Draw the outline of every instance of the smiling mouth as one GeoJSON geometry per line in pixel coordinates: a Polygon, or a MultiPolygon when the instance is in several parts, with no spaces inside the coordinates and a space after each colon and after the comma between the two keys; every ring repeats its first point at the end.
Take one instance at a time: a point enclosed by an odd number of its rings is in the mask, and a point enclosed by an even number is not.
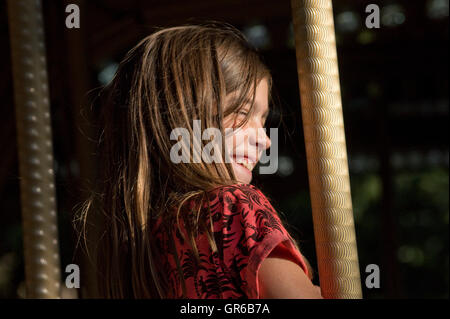
{"type": "Polygon", "coordinates": [[[256,165],[257,164],[252,162],[246,157],[242,157],[238,158],[234,157],[235,162],[240,165],[249,170],[250,171],[254,170],[253,169],[256,165]]]}

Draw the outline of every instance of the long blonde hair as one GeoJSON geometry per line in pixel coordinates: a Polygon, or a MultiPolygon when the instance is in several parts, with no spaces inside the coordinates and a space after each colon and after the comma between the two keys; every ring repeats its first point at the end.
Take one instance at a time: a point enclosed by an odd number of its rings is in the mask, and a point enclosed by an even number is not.
{"type": "Polygon", "coordinates": [[[224,136],[223,118],[237,111],[249,96],[253,101],[257,84],[265,78],[269,85],[269,100],[272,83],[271,75],[258,53],[247,41],[240,31],[227,24],[209,23],[201,25],[186,25],[161,29],[145,38],[127,53],[112,81],[102,89],[101,130],[99,145],[101,172],[96,191],[86,202],[76,218],[76,229],[84,239],[88,255],[93,243],[86,243],[86,225],[93,220],[101,235],[94,251],[97,279],[100,297],[109,298],[164,298],[171,296],[168,275],[161,270],[158,263],[160,259],[151,232],[155,220],[161,217],[166,225],[183,222],[195,257],[199,258],[194,238],[200,229],[206,233],[212,250],[217,249],[211,230],[203,220],[200,209],[207,190],[222,185],[237,183],[230,165],[225,163],[193,163],[192,159],[187,163],[173,164],[170,158],[170,149],[174,143],[169,137],[172,130],[179,127],[187,129],[192,136],[194,119],[200,120],[203,128],[218,127],[224,136]],[[197,199],[198,207],[188,218],[183,212],[183,204],[192,199],[197,199]],[[232,92],[238,97],[229,105],[224,105],[225,97],[232,92]]]}

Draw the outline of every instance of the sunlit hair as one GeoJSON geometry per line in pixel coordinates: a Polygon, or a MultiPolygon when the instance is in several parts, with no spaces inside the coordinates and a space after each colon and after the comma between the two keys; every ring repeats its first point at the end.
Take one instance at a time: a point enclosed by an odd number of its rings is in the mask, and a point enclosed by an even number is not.
{"type": "Polygon", "coordinates": [[[86,235],[84,231],[87,224],[103,225],[97,232],[101,235],[95,253],[100,297],[111,298],[165,298],[170,296],[167,274],[162,271],[158,263],[160,259],[151,232],[155,220],[161,216],[167,226],[183,222],[195,255],[199,259],[195,238],[199,230],[206,231],[212,250],[217,250],[211,231],[211,226],[200,217],[202,199],[206,198],[206,191],[221,185],[237,183],[230,164],[224,163],[185,163],[173,164],[170,159],[170,150],[175,141],[171,141],[169,137],[172,130],[179,127],[186,128],[193,135],[193,119],[201,120],[202,128],[217,127],[224,133],[222,125],[224,117],[237,111],[248,96],[253,102],[257,85],[263,78],[268,81],[270,91],[272,81],[270,73],[255,50],[238,30],[227,24],[205,24],[201,25],[188,25],[161,29],[145,38],[125,55],[114,78],[102,91],[103,100],[101,113],[102,131],[99,141],[101,171],[97,193],[85,205],[79,217],[80,234],[86,235]],[[193,210],[195,224],[189,221],[182,207],[185,202],[198,198],[198,209],[193,210]],[[232,92],[238,97],[229,105],[224,105],[225,97],[232,92]]]}

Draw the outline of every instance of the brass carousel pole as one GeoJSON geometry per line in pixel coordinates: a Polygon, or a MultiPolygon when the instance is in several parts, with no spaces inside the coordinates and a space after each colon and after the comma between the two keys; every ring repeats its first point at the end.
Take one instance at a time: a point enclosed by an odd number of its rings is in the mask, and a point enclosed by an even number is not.
{"type": "Polygon", "coordinates": [[[316,248],[320,283],[323,297],[336,299],[345,298],[362,298],[360,275],[355,233],[348,167],[337,58],[332,5],[332,0],[291,0],[301,101],[311,200],[316,248]]]}
{"type": "Polygon", "coordinates": [[[41,0],[8,0],[9,29],[11,42],[11,52],[18,144],[21,201],[25,266],[26,298],[60,298],[60,281],[61,281],[56,208],[53,165],[52,138],[50,115],[43,18],[41,0]]]}

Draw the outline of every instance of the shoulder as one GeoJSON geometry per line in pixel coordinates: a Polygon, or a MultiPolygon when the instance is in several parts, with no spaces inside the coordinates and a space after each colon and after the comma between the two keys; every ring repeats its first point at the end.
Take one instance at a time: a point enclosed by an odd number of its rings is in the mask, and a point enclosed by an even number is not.
{"type": "MultiPolygon", "coordinates": [[[[287,267],[292,267],[292,263],[307,275],[308,271],[302,255],[294,244],[294,240],[287,231],[277,213],[266,196],[257,187],[247,184],[239,184],[219,187],[211,191],[209,201],[213,218],[215,222],[216,230],[220,235],[225,248],[231,248],[224,253],[230,252],[232,260],[231,264],[236,268],[242,281],[242,286],[248,298],[259,298],[259,291],[258,272],[262,263],[270,254],[288,261],[287,267]]],[[[274,270],[270,261],[262,271],[274,270]]]]}
{"type": "Polygon", "coordinates": [[[281,236],[289,236],[278,214],[271,204],[268,198],[264,195],[260,189],[250,184],[237,184],[235,185],[222,186],[210,191],[209,204],[214,221],[217,221],[221,226],[233,231],[237,234],[242,234],[251,246],[264,239],[268,235],[272,233],[277,233],[281,236]]]}
{"type": "Polygon", "coordinates": [[[229,185],[222,185],[217,187],[210,190],[209,193],[257,193],[261,193],[261,191],[255,186],[251,184],[233,184],[229,185]]]}
{"type": "MultiPolygon", "coordinates": [[[[235,184],[233,185],[221,186],[214,189],[208,192],[209,196],[209,201],[213,203],[217,202],[225,206],[239,205],[241,207],[246,207],[252,210],[261,209],[265,209],[274,210],[268,199],[262,192],[262,191],[255,186],[250,184],[235,184]]],[[[227,208],[234,208],[232,207],[224,207],[227,208]]]]}

